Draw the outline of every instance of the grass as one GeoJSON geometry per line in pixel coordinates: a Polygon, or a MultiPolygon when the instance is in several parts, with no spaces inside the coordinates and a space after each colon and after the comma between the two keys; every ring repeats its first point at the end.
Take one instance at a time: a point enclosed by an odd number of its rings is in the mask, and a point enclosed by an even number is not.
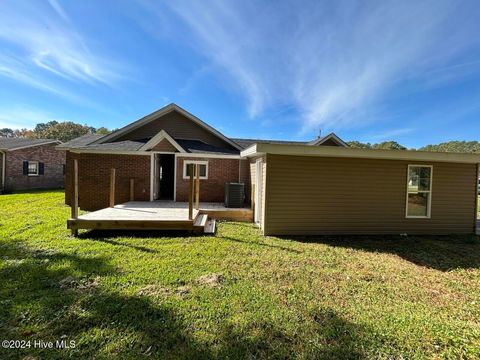
{"type": "Polygon", "coordinates": [[[74,349],[0,349],[0,359],[21,358],[28,355],[40,358],[279,358],[329,359],[360,358],[480,358],[480,240],[476,237],[340,237],[294,238],[262,237],[253,225],[226,222],[219,225],[217,236],[148,233],[138,237],[124,233],[83,233],[81,238],[71,238],[64,224],[70,210],[63,203],[63,193],[53,191],[0,196],[0,340],[8,339],[53,341],[60,339],[76,341],[74,349]],[[201,276],[220,274],[219,282],[200,282],[201,276]]]}

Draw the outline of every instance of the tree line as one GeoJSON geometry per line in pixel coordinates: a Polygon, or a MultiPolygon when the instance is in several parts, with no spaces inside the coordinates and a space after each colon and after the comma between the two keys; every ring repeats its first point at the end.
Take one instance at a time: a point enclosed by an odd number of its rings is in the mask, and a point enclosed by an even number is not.
{"type": "Polygon", "coordinates": [[[402,145],[395,141],[388,141],[377,143],[364,143],[357,141],[351,141],[347,142],[349,146],[355,148],[376,149],[399,150],[416,150],[420,151],[443,152],[470,153],[480,153],[480,142],[476,141],[453,141],[445,142],[438,144],[433,144],[424,146],[417,149],[413,148],[408,148],[402,145]]]}
{"type": "Polygon", "coordinates": [[[65,142],[84,135],[91,134],[99,134],[104,135],[110,133],[110,130],[104,127],[97,128],[72,122],[67,122],[49,121],[51,122],[37,124],[34,129],[16,129],[6,128],[0,129],[0,137],[13,138],[38,138],[59,140],[65,142]]]}

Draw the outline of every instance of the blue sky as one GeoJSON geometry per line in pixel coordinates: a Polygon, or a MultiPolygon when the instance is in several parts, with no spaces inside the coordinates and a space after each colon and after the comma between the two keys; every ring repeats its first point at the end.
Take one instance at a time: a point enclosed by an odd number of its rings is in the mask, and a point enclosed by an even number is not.
{"type": "Polygon", "coordinates": [[[301,140],[314,138],[321,128],[323,135],[333,130],[344,139],[377,142],[392,139],[411,147],[451,140],[480,140],[480,2],[464,0],[402,1],[209,1],[96,1],[56,0],[34,1],[8,0],[3,2],[0,17],[0,127],[32,127],[37,123],[51,120],[70,121],[111,128],[121,127],[171,102],[175,102],[229,136],[301,140]]]}

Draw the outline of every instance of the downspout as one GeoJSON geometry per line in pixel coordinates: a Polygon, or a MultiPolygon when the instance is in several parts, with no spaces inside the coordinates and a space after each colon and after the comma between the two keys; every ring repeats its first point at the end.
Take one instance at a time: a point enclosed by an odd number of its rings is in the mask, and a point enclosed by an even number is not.
{"type": "Polygon", "coordinates": [[[0,190],[2,190],[3,192],[5,185],[6,165],[6,152],[4,151],[0,151],[2,154],[2,165],[1,176],[2,180],[0,190]]]}

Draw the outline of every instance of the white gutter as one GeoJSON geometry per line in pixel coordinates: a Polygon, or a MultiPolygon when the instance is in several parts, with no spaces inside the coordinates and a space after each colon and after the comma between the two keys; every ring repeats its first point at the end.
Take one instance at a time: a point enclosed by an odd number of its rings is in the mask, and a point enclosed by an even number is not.
{"type": "Polygon", "coordinates": [[[278,155],[306,156],[329,157],[354,158],[377,159],[416,161],[447,162],[454,163],[468,163],[475,164],[480,162],[480,154],[471,154],[438,152],[415,151],[407,150],[386,150],[368,149],[348,148],[332,146],[291,145],[256,143],[247,148],[241,152],[241,157],[250,157],[262,155],[266,153],[278,155]]]}

